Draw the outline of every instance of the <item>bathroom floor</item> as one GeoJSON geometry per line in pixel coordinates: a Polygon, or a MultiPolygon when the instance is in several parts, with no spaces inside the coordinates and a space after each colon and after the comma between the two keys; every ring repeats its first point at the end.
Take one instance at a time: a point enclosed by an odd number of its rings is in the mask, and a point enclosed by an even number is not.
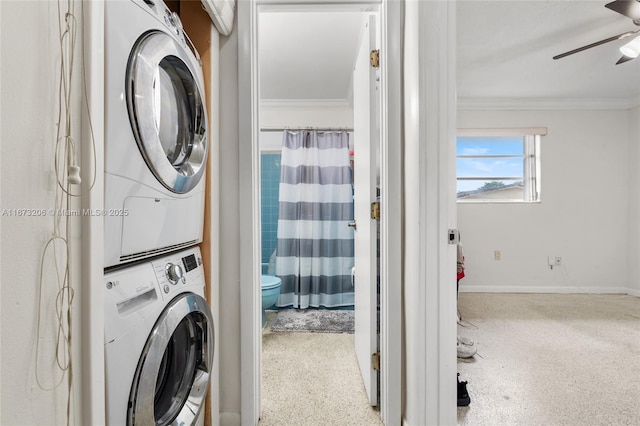
{"type": "Polygon", "coordinates": [[[261,413],[260,426],[282,425],[316,426],[321,424],[374,426],[382,424],[377,410],[369,406],[357,363],[354,347],[354,335],[346,333],[317,333],[271,332],[270,327],[277,316],[276,312],[267,311],[267,323],[263,330],[261,413]]]}

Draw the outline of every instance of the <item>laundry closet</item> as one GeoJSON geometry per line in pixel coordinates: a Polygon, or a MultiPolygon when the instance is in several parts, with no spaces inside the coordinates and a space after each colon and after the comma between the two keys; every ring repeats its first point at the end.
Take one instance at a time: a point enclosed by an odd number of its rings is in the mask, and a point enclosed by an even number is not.
{"type": "Polygon", "coordinates": [[[220,33],[229,33],[233,22],[234,0],[191,2],[152,0],[105,1],[104,232],[104,335],[106,419],[107,425],[186,424],[209,424],[211,391],[215,375],[214,360],[217,356],[215,321],[209,290],[213,278],[211,260],[209,178],[209,154],[215,129],[211,129],[211,101],[210,36],[213,22],[220,33]]]}

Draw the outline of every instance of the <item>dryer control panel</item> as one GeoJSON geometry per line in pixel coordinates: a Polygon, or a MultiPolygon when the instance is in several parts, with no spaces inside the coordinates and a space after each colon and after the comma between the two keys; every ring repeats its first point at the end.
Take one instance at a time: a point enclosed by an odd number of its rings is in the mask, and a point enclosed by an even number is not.
{"type": "Polygon", "coordinates": [[[152,15],[155,15],[158,21],[162,22],[172,35],[177,38],[177,39],[183,47],[187,47],[187,44],[182,23],[177,13],[170,10],[162,0],[131,0],[144,10],[145,10],[152,15]]]}
{"type": "Polygon", "coordinates": [[[177,13],[171,11],[165,7],[164,10],[159,11],[159,14],[162,18],[166,26],[181,43],[185,47],[187,46],[184,32],[182,23],[177,13]]]}
{"type": "Polygon", "coordinates": [[[131,0],[152,15],[156,16],[158,20],[164,24],[171,34],[179,40],[183,47],[187,46],[184,30],[180,18],[176,12],[171,11],[162,0],[131,0]]]}
{"type": "Polygon", "coordinates": [[[152,261],[153,266],[162,295],[171,297],[178,293],[186,291],[185,286],[194,286],[203,287],[205,281],[201,254],[198,246],[190,249],[152,261]]]}

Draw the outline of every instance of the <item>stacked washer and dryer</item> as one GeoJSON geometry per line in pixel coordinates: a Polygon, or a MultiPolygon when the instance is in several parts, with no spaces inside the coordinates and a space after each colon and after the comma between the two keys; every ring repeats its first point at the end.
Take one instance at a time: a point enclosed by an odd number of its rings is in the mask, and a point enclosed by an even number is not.
{"type": "Polygon", "coordinates": [[[106,405],[106,424],[111,425],[187,425],[201,423],[204,403],[212,369],[214,350],[214,326],[210,308],[205,299],[205,283],[203,261],[198,245],[203,235],[205,188],[204,175],[208,146],[203,74],[198,54],[183,31],[180,19],[160,0],[105,1],[105,83],[105,218],[104,285],[106,405]]]}

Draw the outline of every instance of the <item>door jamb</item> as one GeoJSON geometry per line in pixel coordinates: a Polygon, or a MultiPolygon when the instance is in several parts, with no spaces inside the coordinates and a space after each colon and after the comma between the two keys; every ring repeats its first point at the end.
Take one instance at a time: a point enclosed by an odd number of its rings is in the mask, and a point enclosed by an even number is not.
{"type": "Polygon", "coordinates": [[[292,8],[323,8],[332,7],[338,10],[353,10],[378,9],[381,19],[382,84],[381,149],[381,336],[381,416],[384,424],[401,424],[402,411],[401,304],[402,275],[401,204],[401,53],[402,27],[401,23],[400,2],[391,0],[369,1],[355,0],[349,4],[322,3],[318,0],[256,0],[238,2],[238,54],[239,116],[248,124],[239,126],[239,192],[240,222],[246,225],[240,227],[240,270],[241,424],[257,424],[260,412],[260,383],[261,327],[259,282],[260,278],[260,222],[260,200],[258,192],[259,151],[257,142],[259,133],[259,101],[257,39],[257,20],[260,7],[285,6],[292,8]]]}

